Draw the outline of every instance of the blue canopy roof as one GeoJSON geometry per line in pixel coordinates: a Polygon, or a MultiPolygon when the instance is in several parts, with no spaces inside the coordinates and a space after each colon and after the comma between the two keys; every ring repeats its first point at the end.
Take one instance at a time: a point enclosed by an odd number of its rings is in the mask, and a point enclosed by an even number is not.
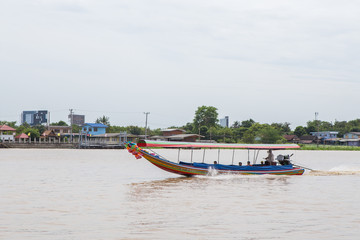
{"type": "Polygon", "coordinates": [[[82,126],[87,126],[99,128],[107,128],[108,126],[101,123],[86,123],[82,126]]]}
{"type": "Polygon", "coordinates": [[[273,165],[259,165],[261,164],[247,166],[247,165],[242,166],[234,165],[212,164],[202,163],[190,163],[182,162],[180,161],[179,165],[189,165],[195,167],[207,169],[210,167],[220,170],[230,170],[237,171],[235,170],[252,171],[260,171],[258,170],[265,171],[284,170],[288,170],[293,168],[293,165],[291,164],[283,166],[281,165],[271,166],[273,165]]]}

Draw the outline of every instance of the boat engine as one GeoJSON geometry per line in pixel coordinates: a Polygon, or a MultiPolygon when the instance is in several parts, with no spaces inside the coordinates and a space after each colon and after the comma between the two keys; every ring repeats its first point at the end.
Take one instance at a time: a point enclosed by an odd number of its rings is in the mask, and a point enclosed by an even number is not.
{"type": "Polygon", "coordinates": [[[278,162],[282,165],[289,165],[291,164],[290,159],[290,157],[294,154],[288,155],[281,155],[281,154],[277,156],[276,160],[278,160],[278,162]]]}

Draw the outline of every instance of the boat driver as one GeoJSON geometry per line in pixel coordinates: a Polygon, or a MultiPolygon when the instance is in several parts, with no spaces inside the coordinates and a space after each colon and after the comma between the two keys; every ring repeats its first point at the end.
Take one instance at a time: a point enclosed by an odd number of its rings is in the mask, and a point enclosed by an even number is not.
{"type": "Polygon", "coordinates": [[[271,149],[269,150],[268,151],[268,156],[264,159],[269,162],[270,166],[274,161],[274,154],[273,154],[271,149]]]}

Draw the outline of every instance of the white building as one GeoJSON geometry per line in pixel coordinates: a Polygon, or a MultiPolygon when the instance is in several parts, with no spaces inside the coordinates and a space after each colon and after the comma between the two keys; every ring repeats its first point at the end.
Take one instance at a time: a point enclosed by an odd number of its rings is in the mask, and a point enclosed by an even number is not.
{"type": "Polygon", "coordinates": [[[0,141],[14,141],[14,136],[16,131],[15,129],[8,126],[4,124],[5,125],[0,125],[0,141]]]}
{"type": "Polygon", "coordinates": [[[220,119],[220,125],[223,127],[229,127],[229,117],[227,116],[224,117],[226,118],[220,119]]]}

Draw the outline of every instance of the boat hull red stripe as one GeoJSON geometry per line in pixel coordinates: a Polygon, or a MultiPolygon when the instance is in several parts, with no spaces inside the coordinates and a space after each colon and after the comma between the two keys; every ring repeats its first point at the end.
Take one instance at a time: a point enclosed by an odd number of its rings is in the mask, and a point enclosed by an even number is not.
{"type": "MultiPolygon", "coordinates": [[[[177,174],[189,176],[198,175],[209,175],[209,170],[207,169],[190,166],[184,165],[179,164],[162,159],[160,157],[151,155],[147,151],[141,150],[143,157],[156,166],[166,171],[177,174]]],[[[216,170],[217,174],[233,174],[256,175],[268,174],[275,175],[301,175],[304,173],[304,169],[298,168],[294,168],[290,169],[268,170],[264,171],[260,170],[259,171],[227,170],[216,170]]]]}

